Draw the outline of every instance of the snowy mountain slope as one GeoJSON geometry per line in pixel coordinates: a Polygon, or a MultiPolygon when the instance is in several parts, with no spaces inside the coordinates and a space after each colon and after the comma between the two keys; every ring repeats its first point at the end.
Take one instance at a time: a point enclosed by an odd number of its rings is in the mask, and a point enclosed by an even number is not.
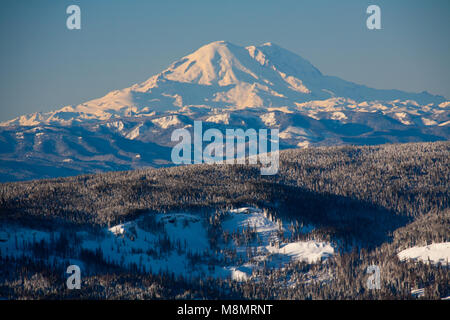
{"type": "Polygon", "coordinates": [[[396,90],[378,90],[359,85],[334,77],[324,75],[309,62],[297,55],[272,43],[268,43],[258,46],[240,47],[225,41],[217,41],[206,45],[175,62],[167,69],[143,82],[121,90],[113,91],[101,98],[92,100],[77,106],[68,106],[54,112],[40,113],[19,117],[1,125],[35,125],[42,122],[64,124],[72,121],[103,120],[125,116],[141,116],[150,115],[154,112],[176,111],[185,106],[205,106],[211,108],[282,107],[296,107],[296,103],[342,97],[360,102],[373,101],[412,100],[420,104],[438,104],[444,102],[445,98],[425,93],[408,93],[396,90]]]}
{"type": "Polygon", "coordinates": [[[295,54],[272,43],[255,46],[241,47],[225,41],[218,41],[206,45],[175,62],[165,70],[143,82],[121,90],[115,90],[102,97],[74,106],[67,106],[55,111],[21,116],[0,124],[0,181],[19,180],[112,170],[121,170],[170,164],[171,131],[178,128],[192,128],[194,120],[203,120],[207,126],[223,130],[227,128],[276,128],[280,130],[280,143],[282,148],[343,144],[377,144],[391,142],[402,142],[448,140],[450,136],[450,103],[442,97],[424,93],[408,93],[395,90],[376,90],[323,74],[308,61],[295,54]]]}

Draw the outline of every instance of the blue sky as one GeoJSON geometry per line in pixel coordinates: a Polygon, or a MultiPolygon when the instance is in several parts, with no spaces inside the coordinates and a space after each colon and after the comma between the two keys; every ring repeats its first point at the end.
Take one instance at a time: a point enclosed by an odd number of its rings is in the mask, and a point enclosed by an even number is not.
{"type": "Polygon", "coordinates": [[[0,15],[0,37],[1,41],[0,60],[0,122],[19,115],[39,111],[50,111],[69,104],[76,104],[102,96],[111,90],[123,88],[142,81],[161,71],[177,59],[212,41],[225,40],[243,46],[273,42],[302,56],[310,61],[324,73],[377,88],[398,89],[415,92],[425,91],[450,97],[450,0],[400,0],[390,1],[342,0],[297,0],[293,1],[237,0],[220,1],[214,0],[153,1],[113,0],[41,0],[37,1],[3,0],[0,15]],[[380,5],[382,14],[382,30],[371,31],[366,28],[366,8],[371,4],[380,5]],[[66,7],[75,3],[81,7],[82,30],[67,30],[66,25],[66,7]]]}

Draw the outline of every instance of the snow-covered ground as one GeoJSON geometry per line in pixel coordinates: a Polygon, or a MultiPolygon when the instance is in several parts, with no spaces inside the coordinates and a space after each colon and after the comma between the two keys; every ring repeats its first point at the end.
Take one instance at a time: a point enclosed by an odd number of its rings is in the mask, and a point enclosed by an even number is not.
{"type": "MultiPolygon", "coordinates": [[[[187,277],[198,277],[231,278],[238,281],[250,279],[255,270],[265,268],[279,268],[292,261],[304,261],[310,263],[319,262],[334,254],[334,248],[328,243],[314,240],[288,242],[293,228],[284,226],[282,221],[259,209],[247,207],[231,210],[220,215],[220,223],[213,228],[210,222],[211,218],[189,213],[147,214],[128,222],[111,227],[95,234],[80,230],[76,234],[76,243],[68,243],[78,252],[82,249],[97,252],[101,251],[104,261],[127,268],[134,266],[144,272],[170,272],[187,277]],[[213,230],[218,233],[214,236],[207,236],[213,230]],[[211,245],[211,239],[217,239],[216,245],[211,245]]],[[[50,243],[60,238],[60,232],[52,233],[4,225],[0,229],[0,252],[2,256],[33,256],[33,245],[39,243],[44,247],[51,248],[50,243]]],[[[51,252],[52,260],[71,261],[83,265],[76,254],[72,257],[59,257],[51,252]]],[[[313,230],[312,226],[297,226],[298,232],[307,233],[313,230]]]]}
{"type": "Polygon", "coordinates": [[[425,294],[425,289],[423,288],[418,288],[420,289],[415,289],[411,290],[411,295],[416,298],[420,298],[424,296],[425,294]]]}
{"type": "MultiPolygon", "coordinates": [[[[230,277],[236,280],[245,280],[251,277],[253,270],[259,268],[263,265],[270,267],[276,267],[295,260],[313,263],[325,259],[335,252],[330,244],[318,241],[281,242],[280,235],[289,236],[290,232],[283,228],[281,220],[276,219],[258,209],[245,207],[231,210],[224,215],[221,222],[221,230],[232,238],[233,234],[241,234],[246,230],[250,230],[256,235],[250,242],[246,243],[231,240],[226,243],[220,243],[214,253],[210,247],[206,221],[195,215],[184,213],[174,213],[156,216],[156,221],[162,224],[161,230],[154,232],[149,232],[142,229],[142,218],[135,221],[113,227],[109,230],[114,237],[107,237],[102,240],[100,245],[103,253],[109,260],[126,265],[132,263],[142,266],[146,271],[169,271],[179,274],[195,276],[230,277]],[[199,263],[193,266],[187,257],[192,254],[204,256],[198,260],[208,259],[211,254],[216,255],[216,250],[219,258],[234,251],[237,257],[230,264],[218,263],[212,268],[208,268],[209,263],[199,263]],[[166,235],[171,242],[178,245],[179,250],[173,250],[161,257],[151,257],[144,253],[147,247],[158,248],[158,241],[166,235]],[[236,264],[238,259],[242,259],[241,263],[236,264]]],[[[84,247],[94,249],[98,242],[83,242],[84,247]]],[[[309,226],[303,226],[300,231],[306,233],[312,231],[313,227],[309,226]]]]}
{"type": "Polygon", "coordinates": [[[402,251],[398,253],[399,260],[412,260],[416,261],[419,260],[425,262],[429,261],[433,264],[439,264],[446,265],[450,260],[450,242],[446,242],[442,243],[436,243],[429,245],[420,247],[416,246],[402,251]]]}
{"type": "Polygon", "coordinates": [[[330,256],[334,254],[334,249],[329,243],[313,241],[302,241],[284,244],[277,247],[272,246],[267,248],[271,253],[275,253],[284,255],[288,256],[292,259],[304,261],[311,263],[317,262],[330,256]]]}

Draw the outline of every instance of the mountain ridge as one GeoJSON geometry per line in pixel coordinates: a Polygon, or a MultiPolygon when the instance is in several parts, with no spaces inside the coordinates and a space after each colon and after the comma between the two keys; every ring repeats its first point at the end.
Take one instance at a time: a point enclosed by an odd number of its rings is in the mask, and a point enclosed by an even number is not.
{"type": "Polygon", "coordinates": [[[277,128],[280,133],[280,149],[291,148],[351,144],[361,145],[446,140],[450,140],[450,102],[441,97],[423,93],[408,93],[396,90],[383,90],[373,89],[324,74],[308,61],[297,55],[272,43],[243,47],[224,41],[216,41],[208,44],[172,63],[168,68],[144,81],[124,89],[111,91],[104,96],[75,106],[67,106],[51,112],[24,115],[0,124],[0,181],[22,180],[115,170],[123,170],[171,165],[170,150],[174,144],[170,139],[172,130],[180,128],[192,129],[194,121],[203,121],[205,130],[212,127],[222,130],[229,128],[277,128]]]}
{"type": "Polygon", "coordinates": [[[260,46],[241,47],[226,41],[217,41],[208,44],[174,62],[161,72],[142,82],[120,90],[114,90],[99,98],[74,106],[69,105],[51,112],[39,112],[17,117],[11,120],[0,123],[1,126],[16,125],[32,125],[55,122],[65,124],[77,119],[86,120],[103,120],[136,114],[146,115],[154,111],[158,112],[177,111],[184,106],[203,106],[214,108],[285,107],[295,108],[296,103],[342,97],[351,99],[358,102],[371,101],[413,100],[421,104],[441,103],[446,101],[444,97],[430,94],[426,92],[418,93],[409,93],[397,90],[374,89],[332,76],[326,76],[307,60],[273,43],[266,43],[260,46]]]}

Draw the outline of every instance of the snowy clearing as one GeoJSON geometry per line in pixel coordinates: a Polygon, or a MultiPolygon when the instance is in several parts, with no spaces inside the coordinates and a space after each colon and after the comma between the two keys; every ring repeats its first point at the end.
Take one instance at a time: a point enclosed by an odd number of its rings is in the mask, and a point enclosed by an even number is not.
{"type": "MultiPolygon", "coordinates": [[[[309,263],[320,263],[334,254],[334,248],[328,243],[314,240],[302,241],[288,241],[292,228],[283,227],[283,221],[264,211],[249,206],[224,212],[217,216],[205,216],[187,213],[145,214],[134,220],[107,228],[100,232],[77,231],[75,237],[77,243],[64,242],[73,249],[70,258],[61,253],[50,251],[52,261],[79,261],[79,254],[82,250],[98,254],[104,262],[126,268],[150,273],[169,272],[189,278],[205,277],[218,278],[230,278],[237,281],[244,281],[253,278],[257,270],[280,268],[291,262],[302,261],[309,263]]],[[[35,248],[48,248],[57,247],[65,233],[61,231],[47,232],[4,225],[0,229],[0,255],[5,256],[33,256],[35,248]]],[[[301,226],[297,229],[305,235],[313,230],[313,226],[301,226]]]]}
{"type": "Polygon", "coordinates": [[[398,253],[399,260],[412,260],[416,261],[419,260],[427,263],[429,259],[432,264],[438,264],[447,265],[450,259],[450,242],[446,242],[442,243],[436,243],[429,245],[420,247],[416,246],[402,251],[398,253]]]}

